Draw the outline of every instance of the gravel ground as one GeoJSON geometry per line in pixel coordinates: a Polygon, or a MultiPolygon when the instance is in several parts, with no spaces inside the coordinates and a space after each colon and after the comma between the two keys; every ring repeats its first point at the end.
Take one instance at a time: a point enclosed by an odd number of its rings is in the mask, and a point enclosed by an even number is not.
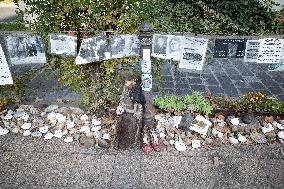
{"type": "Polygon", "coordinates": [[[180,153],[176,151],[172,153],[165,152],[157,153],[152,153],[147,156],[137,149],[122,151],[95,149],[87,149],[74,144],[66,144],[62,141],[54,140],[48,141],[22,137],[10,134],[5,136],[0,137],[0,188],[25,188],[29,189],[34,188],[112,188],[116,189],[137,188],[142,189],[165,188],[280,188],[284,188],[283,175],[284,177],[284,152],[283,145],[279,143],[271,145],[254,145],[230,146],[215,147],[211,149],[202,149],[180,153]]]}

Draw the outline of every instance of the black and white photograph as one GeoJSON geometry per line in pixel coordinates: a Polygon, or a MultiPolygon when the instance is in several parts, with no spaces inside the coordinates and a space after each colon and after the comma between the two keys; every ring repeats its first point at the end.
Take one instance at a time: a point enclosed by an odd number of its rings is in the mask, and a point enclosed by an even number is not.
{"type": "Polygon", "coordinates": [[[260,46],[260,41],[258,40],[247,40],[246,44],[246,48],[245,53],[244,62],[257,62],[258,55],[260,46]]]}
{"type": "Polygon", "coordinates": [[[183,47],[183,52],[182,50],[181,58],[179,63],[179,67],[180,69],[193,70],[201,70],[203,69],[203,65],[205,60],[206,52],[208,44],[208,39],[200,38],[189,37],[185,37],[183,41],[184,42],[183,47]]]}
{"type": "Polygon", "coordinates": [[[41,64],[46,63],[46,58],[44,46],[41,37],[37,36],[24,36],[18,35],[20,36],[9,36],[5,37],[8,50],[9,57],[12,65],[29,64],[41,64]]]}
{"type": "Polygon", "coordinates": [[[247,39],[216,39],[215,42],[214,49],[214,53],[213,57],[216,58],[243,58],[245,54],[246,40],[247,39]]]}
{"type": "Polygon", "coordinates": [[[265,39],[260,39],[260,46],[258,56],[257,63],[265,63],[276,64],[280,63],[280,61],[282,50],[284,43],[284,39],[268,38],[263,38],[265,39]]]}
{"type": "Polygon", "coordinates": [[[110,59],[109,45],[108,44],[107,37],[104,35],[100,35],[102,36],[98,36],[90,38],[83,39],[78,56],[76,57],[75,62],[77,65],[82,64],[86,64],[99,61],[110,59]]]}
{"type": "Polygon", "coordinates": [[[142,92],[143,91],[151,91],[152,87],[152,75],[150,74],[142,74],[141,81],[142,92]]]}
{"type": "Polygon", "coordinates": [[[69,36],[64,34],[57,34],[53,33],[55,34],[49,34],[49,50],[51,54],[55,54],[63,56],[63,57],[68,56],[73,56],[75,57],[77,53],[77,37],[73,36],[69,36]]]}
{"type": "Polygon", "coordinates": [[[140,46],[139,40],[137,35],[116,35],[111,37],[111,57],[114,58],[120,58],[132,56],[139,56],[139,52],[140,46]]]}
{"type": "Polygon", "coordinates": [[[182,40],[185,38],[181,36],[169,35],[167,43],[167,48],[166,59],[171,59],[177,61],[181,60],[180,59],[181,52],[183,48],[182,45],[182,40]]]}
{"type": "Polygon", "coordinates": [[[12,85],[13,83],[13,81],[11,73],[5,56],[1,45],[0,46],[0,85],[12,85]]]}
{"type": "Polygon", "coordinates": [[[152,54],[153,57],[164,58],[166,58],[167,50],[167,46],[168,36],[166,35],[154,34],[153,37],[152,54]]]}

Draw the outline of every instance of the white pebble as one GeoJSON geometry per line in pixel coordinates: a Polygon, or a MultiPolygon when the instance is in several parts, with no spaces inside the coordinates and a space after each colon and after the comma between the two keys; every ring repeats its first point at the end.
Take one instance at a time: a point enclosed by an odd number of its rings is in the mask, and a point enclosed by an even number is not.
{"type": "Polygon", "coordinates": [[[110,134],[108,133],[104,133],[106,134],[103,134],[102,138],[106,140],[109,140],[110,138],[110,134]]]}
{"type": "Polygon", "coordinates": [[[23,136],[28,136],[32,133],[28,130],[25,130],[23,133],[23,136]]]}
{"type": "Polygon", "coordinates": [[[223,133],[218,131],[217,129],[212,129],[212,132],[213,136],[220,138],[224,137],[223,136],[223,133]]]}
{"type": "Polygon", "coordinates": [[[49,132],[50,133],[47,133],[44,137],[44,139],[48,140],[53,138],[54,135],[53,134],[49,132]]]}
{"type": "Polygon", "coordinates": [[[85,134],[90,133],[90,127],[86,126],[82,126],[84,127],[81,127],[80,132],[85,133],[85,134]]]}
{"type": "Polygon", "coordinates": [[[240,134],[238,136],[238,141],[242,142],[243,143],[247,141],[247,138],[244,136],[240,134]]]}
{"type": "Polygon", "coordinates": [[[73,137],[66,137],[64,140],[64,142],[68,143],[73,142],[73,137]]]}
{"type": "Polygon", "coordinates": [[[67,117],[62,114],[58,113],[56,114],[56,118],[59,124],[64,123],[65,123],[67,118],[65,118],[67,117]]]}
{"type": "Polygon", "coordinates": [[[122,106],[118,106],[116,110],[116,114],[118,115],[122,115],[124,112],[125,111],[123,107],[122,106]]]}
{"type": "Polygon", "coordinates": [[[27,130],[31,128],[32,124],[30,123],[24,123],[21,127],[22,129],[27,130]]]}
{"type": "Polygon", "coordinates": [[[240,122],[239,118],[232,118],[230,121],[232,124],[236,126],[240,124],[240,122]]]}
{"type": "Polygon", "coordinates": [[[9,133],[9,130],[5,128],[1,128],[0,126],[0,136],[3,136],[9,133]]]}
{"type": "Polygon", "coordinates": [[[80,120],[85,121],[86,121],[90,118],[85,114],[81,116],[80,119],[80,120]]]}
{"type": "Polygon", "coordinates": [[[279,123],[277,123],[276,126],[278,129],[283,130],[284,130],[284,128],[283,124],[279,123]]]}
{"type": "Polygon", "coordinates": [[[231,144],[238,144],[239,143],[238,139],[237,139],[233,137],[229,137],[229,140],[231,144]]]}
{"type": "Polygon", "coordinates": [[[170,140],[169,142],[172,146],[173,144],[174,146],[175,142],[174,140],[170,140]]]}
{"type": "Polygon", "coordinates": [[[199,140],[192,140],[192,148],[200,148],[201,146],[201,141],[199,140]]]}
{"type": "Polygon", "coordinates": [[[179,141],[175,141],[175,149],[178,151],[186,151],[187,147],[186,146],[182,141],[180,138],[179,141]]]}
{"type": "Polygon", "coordinates": [[[71,120],[67,120],[66,125],[68,130],[69,130],[75,127],[75,123],[72,121],[71,120]]]}
{"type": "Polygon", "coordinates": [[[55,130],[54,138],[55,137],[60,139],[61,137],[62,139],[63,134],[61,129],[59,129],[55,130]]]}
{"type": "Polygon", "coordinates": [[[273,131],[274,129],[272,125],[273,124],[268,123],[267,126],[268,127],[263,127],[261,128],[263,133],[265,134],[266,133],[273,131]]]}
{"type": "Polygon", "coordinates": [[[277,135],[279,138],[284,140],[284,131],[281,131],[277,133],[277,135]]]}
{"type": "Polygon", "coordinates": [[[95,132],[101,130],[102,127],[100,126],[93,126],[91,129],[91,131],[95,132]]]}
{"type": "Polygon", "coordinates": [[[44,134],[45,133],[47,133],[49,129],[48,126],[42,126],[44,127],[40,127],[39,130],[40,132],[44,134]]]}
{"type": "Polygon", "coordinates": [[[19,132],[20,128],[18,127],[16,127],[12,129],[11,132],[15,134],[17,134],[19,132]]]}
{"type": "Polygon", "coordinates": [[[51,112],[57,109],[58,109],[59,106],[57,105],[52,105],[48,106],[47,108],[45,108],[44,112],[51,112]]]}
{"type": "Polygon", "coordinates": [[[165,135],[167,134],[163,133],[158,134],[160,135],[160,138],[165,138],[167,136],[165,135]]]}
{"type": "Polygon", "coordinates": [[[29,117],[29,114],[25,113],[27,112],[24,112],[21,117],[21,120],[22,118],[25,122],[28,121],[29,117]]]}
{"type": "Polygon", "coordinates": [[[92,119],[92,125],[97,126],[101,125],[101,121],[96,119],[92,119]]]}

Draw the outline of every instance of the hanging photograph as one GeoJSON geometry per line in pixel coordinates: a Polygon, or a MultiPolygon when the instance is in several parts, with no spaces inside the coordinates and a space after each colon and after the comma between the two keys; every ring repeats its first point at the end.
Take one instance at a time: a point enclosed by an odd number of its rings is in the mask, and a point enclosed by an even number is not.
{"type": "Polygon", "coordinates": [[[257,62],[258,56],[260,45],[260,41],[258,40],[247,40],[246,44],[246,48],[245,53],[244,62],[257,62]]]}
{"type": "Polygon", "coordinates": [[[140,46],[139,40],[137,35],[119,35],[115,36],[112,36],[111,41],[111,57],[114,58],[120,58],[132,56],[139,56],[139,52],[140,46]]]}
{"type": "Polygon", "coordinates": [[[208,39],[200,38],[189,37],[185,37],[183,46],[183,50],[181,54],[181,58],[180,60],[179,67],[180,69],[197,70],[202,70],[204,61],[205,61],[205,57],[208,44],[208,39]]]}
{"type": "Polygon", "coordinates": [[[76,56],[77,52],[77,37],[73,36],[70,36],[62,34],[49,34],[49,50],[51,54],[55,54],[63,56],[76,56]]]}
{"type": "Polygon", "coordinates": [[[6,59],[1,45],[0,46],[0,85],[12,85],[13,83],[13,81],[11,73],[9,69],[8,64],[6,59]]]}
{"type": "Polygon", "coordinates": [[[44,46],[42,42],[42,41],[41,37],[37,36],[28,36],[21,35],[17,36],[8,36],[4,39],[6,39],[6,43],[8,50],[8,54],[12,65],[29,64],[41,64],[46,63],[46,58],[44,46]]]}
{"type": "Polygon", "coordinates": [[[140,62],[141,66],[141,69],[142,73],[151,73],[151,61],[149,60],[141,60],[140,62]]]}
{"type": "Polygon", "coordinates": [[[102,36],[98,36],[90,38],[83,39],[79,52],[78,56],[76,57],[75,62],[77,65],[82,64],[86,64],[94,62],[99,61],[110,59],[110,55],[108,43],[107,38],[105,35],[100,35],[102,36]]]}
{"type": "Polygon", "coordinates": [[[150,74],[142,74],[141,81],[141,86],[143,91],[151,91],[152,87],[152,75],[150,74]]]}
{"type": "Polygon", "coordinates": [[[166,59],[171,59],[177,61],[181,60],[180,59],[181,51],[183,49],[182,46],[182,40],[185,38],[181,36],[170,35],[168,38],[167,44],[167,48],[166,59]]]}
{"type": "Polygon", "coordinates": [[[166,35],[154,34],[153,37],[152,54],[153,57],[162,58],[164,58],[165,60],[167,53],[167,46],[168,36],[166,35]]]}
{"type": "Polygon", "coordinates": [[[272,64],[274,63],[276,64],[280,63],[280,59],[282,50],[284,43],[284,39],[266,38],[262,39],[260,39],[260,47],[258,56],[257,63],[268,63],[272,64]]]}
{"type": "Polygon", "coordinates": [[[215,39],[214,52],[213,58],[243,58],[245,53],[246,41],[246,39],[215,39]]]}

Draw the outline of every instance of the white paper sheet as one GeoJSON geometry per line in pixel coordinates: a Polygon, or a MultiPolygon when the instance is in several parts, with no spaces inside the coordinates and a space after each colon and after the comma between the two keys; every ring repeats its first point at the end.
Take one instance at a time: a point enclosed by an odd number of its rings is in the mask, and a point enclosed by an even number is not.
{"type": "Polygon", "coordinates": [[[167,43],[167,48],[166,59],[171,59],[177,61],[179,61],[180,60],[181,52],[183,48],[183,43],[184,37],[182,36],[169,35],[167,43]]]}
{"type": "Polygon", "coordinates": [[[49,34],[50,52],[52,54],[54,54],[66,56],[76,56],[77,52],[77,37],[60,34],[49,34]]]}
{"type": "Polygon", "coordinates": [[[260,41],[258,40],[247,40],[246,44],[246,48],[245,53],[244,62],[257,62],[258,58],[258,56],[260,45],[260,41]]]}
{"type": "Polygon", "coordinates": [[[167,51],[167,47],[168,37],[170,36],[166,35],[154,34],[153,37],[152,54],[153,57],[161,58],[166,59],[167,51]]]}
{"type": "Polygon", "coordinates": [[[205,57],[208,44],[208,39],[200,38],[189,37],[185,37],[183,41],[184,41],[183,47],[183,51],[181,53],[181,57],[179,65],[180,70],[181,69],[198,70],[202,70],[204,61],[205,61],[205,57]]]}
{"type": "Polygon", "coordinates": [[[141,81],[141,86],[143,91],[151,91],[152,87],[152,75],[150,74],[142,74],[141,81]]]}
{"type": "Polygon", "coordinates": [[[277,64],[270,64],[268,70],[271,71],[284,71],[284,46],[283,46],[281,54],[280,62],[277,64]]]}
{"type": "Polygon", "coordinates": [[[284,41],[284,39],[266,38],[262,39],[260,39],[260,47],[258,55],[257,63],[270,63],[270,64],[274,63],[278,64],[280,62],[281,52],[283,47],[284,41]]]}
{"type": "Polygon", "coordinates": [[[6,59],[1,45],[0,46],[0,85],[12,85],[13,83],[13,81],[11,73],[9,69],[8,64],[6,59]]]}

